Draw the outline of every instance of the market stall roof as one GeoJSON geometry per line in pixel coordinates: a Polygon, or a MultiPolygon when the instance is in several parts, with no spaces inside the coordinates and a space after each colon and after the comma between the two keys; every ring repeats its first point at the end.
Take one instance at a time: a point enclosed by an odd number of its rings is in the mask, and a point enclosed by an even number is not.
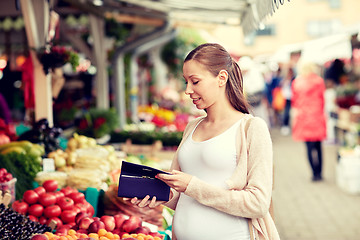
{"type": "Polygon", "coordinates": [[[233,25],[241,26],[245,35],[255,30],[258,26],[267,16],[272,14],[285,0],[195,0],[105,0],[85,0],[81,1],[75,0],[63,0],[67,2],[108,17],[112,16],[117,18],[121,21],[131,21],[138,22],[147,20],[147,24],[161,25],[161,21],[165,20],[171,22],[176,26],[181,25],[216,24],[233,25]]]}

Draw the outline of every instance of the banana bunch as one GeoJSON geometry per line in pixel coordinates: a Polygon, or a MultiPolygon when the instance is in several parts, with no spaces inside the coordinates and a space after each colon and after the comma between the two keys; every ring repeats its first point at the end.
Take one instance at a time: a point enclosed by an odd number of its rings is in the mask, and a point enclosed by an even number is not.
{"type": "Polygon", "coordinates": [[[6,144],[0,145],[0,154],[4,155],[9,153],[14,152],[31,155],[38,158],[41,162],[41,158],[45,153],[45,151],[44,146],[39,145],[26,140],[21,140],[23,141],[14,141],[6,144]]]}

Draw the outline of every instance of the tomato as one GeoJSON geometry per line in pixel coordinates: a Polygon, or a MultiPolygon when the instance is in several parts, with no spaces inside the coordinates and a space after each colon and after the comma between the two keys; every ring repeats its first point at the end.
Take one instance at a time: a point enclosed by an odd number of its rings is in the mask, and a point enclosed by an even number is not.
{"type": "Polygon", "coordinates": [[[57,190],[58,186],[58,182],[55,180],[50,179],[45,181],[44,181],[42,185],[45,188],[46,192],[55,192],[57,190]]]}
{"type": "Polygon", "coordinates": [[[75,204],[71,210],[75,211],[77,213],[81,212],[81,209],[77,206],[75,204]]]}
{"type": "Polygon", "coordinates": [[[46,225],[50,226],[50,224],[53,220],[55,222],[56,226],[56,228],[58,228],[62,226],[63,224],[61,220],[57,217],[52,217],[48,219],[46,223],[46,225]]]}
{"type": "Polygon", "coordinates": [[[44,193],[46,194],[42,194],[39,198],[39,201],[44,207],[49,206],[55,204],[57,200],[55,195],[51,193],[44,193]]]}
{"type": "Polygon", "coordinates": [[[62,210],[69,210],[73,208],[74,206],[74,202],[71,198],[67,197],[62,197],[57,200],[57,204],[59,205],[62,210]]]}
{"type": "Polygon", "coordinates": [[[78,192],[78,190],[68,186],[59,190],[64,193],[65,196],[67,196],[73,192],[78,192]]]}
{"type": "Polygon", "coordinates": [[[65,196],[63,192],[59,191],[57,191],[53,193],[56,197],[57,200],[65,196]]]}
{"type": "Polygon", "coordinates": [[[43,225],[45,225],[46,224],[48,220],[45,216],[41,216],[39,219],[39,223],[43,225]]]}
{"type": "Polygon", "coordinates": [[[38,217],[42,216],[42,215],[44,211],[44,207],[40,204],[32,204],[34,205],[30,205],[28,209],[28,213],[33,216],[38,217]]]}
{"type": "Polygon", "coordinates": [[[71,223],[75,222],[75,218],[77,214],[75,211],[69,210],[64,210],[61,214],[61,219],[63,223],[71,223]]]}
{"type": "Polygon", "coordinates": [[[29,204],[33,204],[37,203],[39,199],[39,195],[33,190],[26,190],[23,195],[23,200],[29,204]]]}
{"type": "Polygon", "coordinates": [[[28,210],[29,205],[25,201],[19,200],[12,202],[12,206],[13,210],[21,214],[26,215],[26,214],[28,210]]]}
{"type": "Polygon", "coordinates": [[[71,193],[67,196],[74,200],[75,203],[81,203],[85,201],[85,197],[84,193],[80,192],[73,192],[71,193]]]}
{"type": "Polygon", "coordinates": [[[44,193],[46,193],[46,191],[44,187],[40,186],[34,189],[34,190],[39,196],[43,194],[44,193]]]}
{"type": "Polygon", "coordinates": [[[39,221],[38,218],[32,215],[28,215],[28,217],[31,221],[38,222],[39,221]]]}
{"type": "Polygon", "coordinates": [[[49,218],[53,217],[57,217],[60,216],[61,212],[61,208],[57,205],[53,205],[45,207],[44,212],[44,216],[49,218]]]}
{"type": "Polygon", "coordinates": [[[80,209],[80,212],[86,212],[87,214],[88,208],[87,209],[88,206],[83,203],[76,203],[75,206],[76,207],[80,209]]]}

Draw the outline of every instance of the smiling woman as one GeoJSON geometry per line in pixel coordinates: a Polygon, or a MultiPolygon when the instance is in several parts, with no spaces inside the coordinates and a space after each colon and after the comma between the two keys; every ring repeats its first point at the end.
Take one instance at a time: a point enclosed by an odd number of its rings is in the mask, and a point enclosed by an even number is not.
{"type": "Polygon", "coordinates": [[[217,44],[203,44],[191,51],[185,59],[183,66],[183,75],[187,86],[185,92],[192,100],[197,109],[206,110],[206,115],[190,121],[185,130],[171,167],[171,174],[157,174],[156,177],[166,183],[171,189],[169,202],[157,201],[155,197],[148,195],[142,199],[134,198],[130,201],[140,207],[154,208],[162,203],[175,210],[172,229],[173,239],[177,240],[190,239],[194,240],[211,239],[244,240],[278,240],[279,236],[269,210],[272,192],[272,177],[273,171],[272,144],[268,127],[264,120],[258,117],[254,117],[249,114],[249,106],[243,92],[243,82],[240,68],[223,47],[217,44]]]}

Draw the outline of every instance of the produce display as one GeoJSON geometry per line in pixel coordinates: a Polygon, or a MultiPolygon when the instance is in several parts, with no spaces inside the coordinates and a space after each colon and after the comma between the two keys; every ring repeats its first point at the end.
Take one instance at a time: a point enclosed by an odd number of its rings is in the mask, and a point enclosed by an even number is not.
{"type": "Polygon", "coordinates": [[[41,162],[41,156],[45,154],[45,150],[44,147],[38,144],[35,144],[31,142],[26,140],[21,140],[23,141],[15,141],[3,144],[0,145],[0,154],[5,155],[12,152],[22,153],[23,154],[30,155],[37,158],[38,161],[41,162]]]}
{"type": "Polygon", "coordinates": [[[157,236],[153,236],[149,234],[147,235],[142,233],[136,234],[130,234],[124,233],[121,237],[117,234],[113,234],[112,232],[107,231],[104,229],[100,229],[97,233],[93,233],[87,234],[78,232],[72,229],[70,229],[67,234],[59,235],[60,234],[55,234],[51,232],[46,232],[43,234],[39,234],[35,235],[30,239],[33,240],[50,240],[67,239],[90,240],[114,240],[118,239],[127,240],[161,240],[162,238],[157,236]]]}
{"type": "MultiPolygon", "coordinates": [[[[75,133],[72,138],[69,139],[66,150],[58,149],[47,154],[47,157],[54,159],[55,166],[57,171],[66,173],[66,178],[64,181],[66,185],[80,190],[86,190],[87,187],[91,187],[99,189],[103,188],[104,184],[108,181],[110,172],[114,169],[120,168],[121,159],[116,155],[114,146],[109,145],[98,145],[94,138],[79,135],[75,133]]],[[[45,175],[41,177],[44,179],[45,175]]]]}
{"type": "Polygon", "coordinates": [[[0,168],[0,192],[9,192],[11,195],[12,196],[11,201],[12,203],[15,199],[15,184],[17,180],[16,178],[13,178],[12,174],[8,172],[5,168],[0,168]]]}
{"type": "Polygon", "coordinates": [[[66,150],[60,148],[58,139],[61,134],[62,130],[57,128],[50,128],[46,118],[36,122],[30,131],[24,133],[15,140],[6,138],[0,144],[0,239],[25,239],[38,240],[63,239],[104,240],[111,239],[162,240],[166,237],[158,232],[158,228],[163,229],[162,206],[146,212],[142,209],[116,196],[119,173],[122,161],[139,163],[157,168],[165,169],[162,161],[154,156],[137,155],[115,150],[114,146],[97,144],[96,139],[75,133],[68,141],[66,150]],[[100,195],[93,196],[92,192],[88,192],[89,187],[95,191],[100,189],[105,192],[101,200],[104,209],[95,211],[94,207],[87,201],[84,192],[88,195],[89,199],[96,199],[96,204],[100,195]],[[44,158],[54,159],[55,172],[50,170],[41,164],[46,164],[44,158]],[[1,192],[6,192],[10,204],[10,208],[1,201],[1,192]],[[114,208],[108,210],[108,203],[114,208]]]}
{"type": "Polygon", "coordinates": [[[73,188],[69,187],[61,188],[58,192],[58,183],[54,180],[47,180],[40,186],[34,189],[30,189],[24,192],[22,199],[16,201],[12,204],[12,208],[17,212],[27,216],[30,219],[36,222],[49,225],[51,221],[55,221],[57,226],[56,229],[60,229],[64,225],[70,228],[75,225],[75,217],[77,213],[82,212],[92,216],[94,215],[94,209],[92,205],[86,201],[84,194],[73,188]]]}
{"type": "MultiPolygon", "coordinates": [[[[49,232],[40,235],[44,238],[40,239],[70,239],[68,238],[74,239],[92,239],[99,240],[127,239],[146,240],[161,240],[165,238],[160,233],[150,230],[150,228],[142,225],[142,220],[135,216],[128,216],[120,214],[113,216],[104,215],[100,217],[90,217],[86,214],[79,212],[75,218],[76,224],[71,228],[68,226],[64,225],[56,229],[55,233],[49,232]],[[66,238],[60,238],[62,237],[68,237],[66,238]]],[[[32,240],[41,238],[33,236],[32,240]]]]}
{"type": "Polygon", "coordinates": [[[44,233],[52,230],[49,226],[32,221],[29,217],[22,215],[10,208],[6,208],[4,204],[0,204],[0,240],[24,240],[31,239],[32,234],[40,233],[44,233]]]}
{"type": "MultiPolygon", "coordinates": [[[[20,199],[25,191],[32,188],[32,183],[37,175],[42,169],[41,160],[41,156],[40,158],[36,155],[26,153],[22,152],[12,151],[5,154],[0,154],[0,167],[5,169],[13,175],[13,177],[17,179],[16,186],[16,199],[20,199]]],[[[18,145],[18,142],[12,142],[8,144],[14,145],[18,145]]],[[[6,147],[4,145],[0,145],[0,148],[6,147]]],[[[31,147],[37,146],[36,144],[32,144],[31,147]]],[[[13,147],[9,147],[10,150],[13,147]]]]}
{"type": "Polygon", "coordinates": [[[60,148],[60,145],[59,138],[62,132],[61,128],[54,127],[50,127],[47,119],[42,119],[38,121],[33,125],[32,129],[25,132],[18,137],[17,141],[25,140],[44,146],[45,152],[48,153],[55,150],[60,148]]]}
{"type": "Polygon", "coordinates": [[[7,191],[0,191],[0,240],[25,240],[30,239],[33,234],[42,233],[53,230],[50,226],[40,224],[32,221],[27,217],[19,213],[8,207],[11,200],[11,194],[7,191]]]}

